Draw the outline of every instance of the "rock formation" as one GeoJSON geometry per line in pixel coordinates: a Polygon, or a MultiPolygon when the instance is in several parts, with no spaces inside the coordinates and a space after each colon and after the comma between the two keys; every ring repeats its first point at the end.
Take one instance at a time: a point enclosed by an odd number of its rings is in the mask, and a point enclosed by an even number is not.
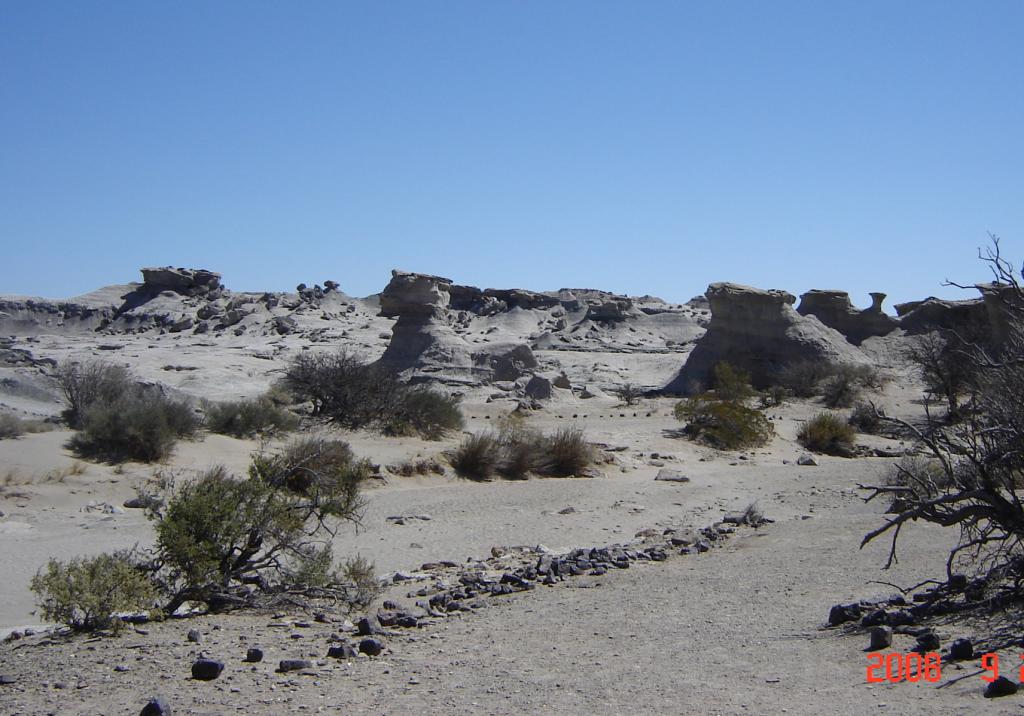
{"type": "Polygon", "coordinates": [[[848,292],[843,291],[814,289],[803,294],[797,312],[803,315],[814,315],[825,325],[838,331],[850,342],[858,345],[869,337],[886,335],[899,327],[899,321],[883,312],[882,305],[885,297],[885,293],[872,293],[872,307],[862,310],[853,307],[848,292]]]}
{"type": "Polygon", "coordinates": [[[707,332],[698,342],[680,372],[664,389],[670,393],[687,393],[696,385],[707,385],[711,370],[718,363],[724,361],[749,372],[755,385],[764,385],[770,382],[776,371],[788,363],[804,360],[829,361],[839,363],[867,363],[868,359],[838,332],[826,326],[814,316],[801,316],[792,306],[796,299],[793,295],[781,290],[765,290],[729,283],[713,283],[706,292],[711,312],[711,319],[707,332]]]}
{"type": "Polygon", "coordinates": [[[897,304],[895,308],[900,319],[900,326],[908,333],[921,333],[939,329],[962,330],[969,326],[989,325],[989,315],[984,299],[950,300],[929,297],[924,300],[897,304]]]}
{"type": "MultiPolygon", "coordinates": [[[[453,282],[448,278],[394,270],[389,284],[380,295],[381,316],[398,318],[392,329],[392,339],[378,363],[410,380],[432,379],[450,383],[475,384],[497,380],[515,380],[535,368],[538,363],[526,344],[497,343],[481,347],[471,345],[456,333],[452,324],[451,307],[453,282]]],[[[475,294],[467,287],[458,287],[459,302],[483,300],[483,292],[475,294]]]]}
{"type": "Polygon", "coordinates": [[[222,288],[220,281],[221,274],[203,269],[193,269],[166,267],[141,269],[143,281],[142,289],[154,293],[168,290],[184,295],[192,296],[209,294],[222,288]]]}

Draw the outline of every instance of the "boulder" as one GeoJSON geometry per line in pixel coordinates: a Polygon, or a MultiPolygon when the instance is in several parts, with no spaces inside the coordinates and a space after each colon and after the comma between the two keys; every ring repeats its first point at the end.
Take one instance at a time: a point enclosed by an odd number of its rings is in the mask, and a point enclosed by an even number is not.
{"type": "Polygon", "coordinates": [[[549,379],[539,375],[534,375],[527,383],[524,389],[525,396],[536,400],[543,400],[550,399],[553,394],[553,387],[552,383],[549,379]]]}
{"type": "Polygon", "coordinates": [[[712,368],[722,360],[748,372],[757,387],[770,384],[778,370],[790,363],[809,360],[845,364],[867,364],[870,360],[838,332],[826,326],[814,316],[802,316],[792,307],[796,300],[793,295],[781,290],[765,290],[729,283],[713,283],[706,292],[712,315],[707,332],[698,342],[680,371],[664,390],[670,393],[691,393],[694,387],[708,385],[712,368]]]}
{"type": "Polygon", "coordinates": [[[862,310],[853,307],[848,292],[843,291],[814,289],[803,294],[797,312],[802,315],[814,315],[825,325],[838,331],[850,342],[858,345],[868,337],[886,335],[899,327],[899,320],[884,313],[881,308],[886,294],[880,293],[872,293],[872,307],[862,310]]]}

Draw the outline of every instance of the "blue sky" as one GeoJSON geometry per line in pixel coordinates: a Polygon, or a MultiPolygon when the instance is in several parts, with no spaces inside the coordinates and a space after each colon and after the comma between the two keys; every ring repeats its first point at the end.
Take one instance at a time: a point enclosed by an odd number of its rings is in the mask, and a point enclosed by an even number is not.
{"type": "Polygon", "coordinates": [[[283,290],[332,278],[354,296],[380,291],[393,267],[446,275],[463,284],[543,290],[584,286],[684,301],[719,279],[802,293],[809,288],[844,288],[863,306],[870,290],[886,291],[893,301],[963,293],[940,285],[945,277],[971,283],[988,275],[975,256],[991,230],[1014,260],[1024,256],[1024,3],[1020,2],[239,2],[0,2],[0,292],[62,297],[136,279],[143,265],[196,266],[221,271],[230,289],[283,290]]]}

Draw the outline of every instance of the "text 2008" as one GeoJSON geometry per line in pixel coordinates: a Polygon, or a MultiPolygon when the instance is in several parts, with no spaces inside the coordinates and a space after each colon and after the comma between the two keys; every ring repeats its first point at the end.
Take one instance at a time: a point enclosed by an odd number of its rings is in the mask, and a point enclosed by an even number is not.
{"type": "MultiPolygon", "coordinates": [[[[867,653],[868,664],[866,668],[866,683],[896,683],[901,681],[916,682],[924,681],[937,683],[941,678],[941,654],[934,652],[922,653],[912,652],[905,654],[894,652],[884,654],[877,652],[867,653]]],[[[991,683],[999,678],[999,655],[995,653],[987,653],[981,656],[980,663],[981,668],[985,673],[981,674],[982,680],[991,683]]],[[[1020,666],[1018,679],[1024,681],[1024,666],[1020,666]]],[[[1019,657],[1024,661],[1024,654],[1019,657]]]]}

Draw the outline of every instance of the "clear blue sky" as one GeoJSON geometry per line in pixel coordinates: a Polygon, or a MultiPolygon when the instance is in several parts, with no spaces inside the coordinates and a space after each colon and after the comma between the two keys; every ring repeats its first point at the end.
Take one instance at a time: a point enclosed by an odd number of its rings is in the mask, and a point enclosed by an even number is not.
{"type": "Polygon", "coordinates": [[[970,282],[988,276],[974,256],[991,230],[1014,260],[1024,256],[1024,2],[593,2],[132,2],[3,0],[0,4],[0,292],[63,297],[137,279],[140,266],[168,264],[216,269],[235,290],[283,290],[332,278],[354,296],[380,291],[393,267],[440,274],[480,286],[543,289],[584,286],[686,301],[712,281],[729,280],[799,293],[814,287],[847,289],[861,306],[871,290],[887,291],[893,301],[963,293],[940,286],[944,277],[970,282]]]}

